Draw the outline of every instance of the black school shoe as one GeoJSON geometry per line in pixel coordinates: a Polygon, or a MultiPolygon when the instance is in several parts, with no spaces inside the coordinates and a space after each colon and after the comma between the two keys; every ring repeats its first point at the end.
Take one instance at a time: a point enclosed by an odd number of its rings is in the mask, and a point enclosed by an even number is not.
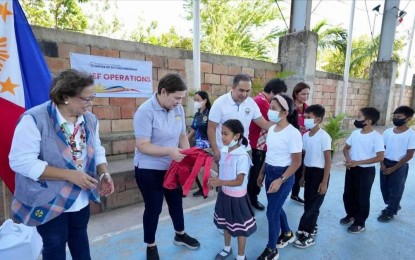
{"type": "Polygon", "coordinates": [[[151,247],[147,247],[146,254],[147,260],[158,260],[160,259],[159,256],[157,248],[157,246],[153,246],[151,247]]]}
{"type": "Polygon", "coordinates": [[[304,200],[302,199],[298,196],[291,196],[291,199],[300,204],[300,205],[304,205],[304,200]]]}
{"type": "Polygon", "coordinates": [[[200,243],[195,239],[191,237],[185,233],[182,235],[176,233],[174,240],[174,244],[180,246],[184,246],[190,249],[196,249],[200,247],[200,243]]]}
{"type": "Polygon", "coordinates": [[[365,226],[360,225],[356,224],[353,224],[346,230],[350,233],[356,234],[364,232],[366,230],[365,226]]]}
{"type": "Polygon", "coordinates": [[[353,222],[354,222],[355,218],[351,216],[348,215],[344,217],[345,218],[340,219],[340,224],[345,225],[347,225],[353,222]]]}
{"type": "Polygon", "coordinates": [[[394,217],[393,214],[385,210],[384,211],[383,210],[379,216],[378,216],[377,220],[380,222],[386,223],[392,221],[394,217]]]}

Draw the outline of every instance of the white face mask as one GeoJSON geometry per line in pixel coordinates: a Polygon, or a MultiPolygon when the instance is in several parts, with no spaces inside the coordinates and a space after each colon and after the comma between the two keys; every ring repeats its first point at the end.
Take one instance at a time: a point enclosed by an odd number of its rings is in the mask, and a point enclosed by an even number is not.
{"type": "Polygon", "coordinates": [[[200,102],[195,101],[194,104],[195,111],[196,110],[198,110],[202,108],[203,104],[204,103],[200,102]]]}
{"type": "Polygon", "coordinates": [[[315,124],[314,119],[305,119],[304,122],[305,128],[310,130],[316,126],[316,122],[315,124]]]}
{"type": "Polygon", "coordinates": [[[228,145],[225,145],[226,147],[231,148],[238,144],[238,141],[237,141],[233,139],[228,145]]]}
{"type": "Polygon", "coordinates": [[[268,118],[271,122],[277,123],[282,119],[279,116],[279,111],[272,110],[268,110],[267,114],[268,118]]]}

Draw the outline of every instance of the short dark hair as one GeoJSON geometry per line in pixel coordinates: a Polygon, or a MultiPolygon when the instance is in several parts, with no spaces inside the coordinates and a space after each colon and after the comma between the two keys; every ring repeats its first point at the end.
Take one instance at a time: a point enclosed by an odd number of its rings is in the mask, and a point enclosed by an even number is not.
{"type": "Polygon", "coordinates": [[[90,86],[94,84],[94,80],[92,75],[72,69],[68,69],[59,73],[52,81],[52,85],[50,91],[50,99],[56,104],[64,104],[66,97],[74,97],[80,95],[84,88],[90,86]]]}
{"type": "MultiPolygon", "coordinates": [[[[300,127],[298,123],[298,114],[296,109],[295,108],[293,99],[292,99],[287,95],[283,94],[279,94],[281,97],[285,99],[287,103],[289,108],[288,112],[287,121],[296,128],[299,129],[300,129],[300,127]]],[[[282,109],[282,111],[287,111],[281,104],[278,100],[277,96],[272,99],[277,102],[282,109]]]]}
{"type": "Polygon", "coordinates": [[[246,137],[244,135],[244,128],[242,124],[239,120],[235,119],[230,119],[226,121],[222,124],[222,125],[230,129],[232,133],[236,134],[240,133],[240,137],[238,141],[242,141],[241,143],[246,146],[248,145],[248,141],[246,137]]]}
{"type": "Polygon", "coordinates": [[[161,78],[158,85],[158,94],[161,94],[161,90],[164,88],[168,93],[173,93],[177,91],[183,91],[187,90],[187,86],[182,77],[178,74],[169,73],[161,78]]]}
{"type": "Polygon", "coordinates": [[[402,114],[406,116],[404,117],[413,117],[414,113],[414,109],[410,108],[412,107],[406,106],[399,106],[398,109],[397,107],[393,113],[394,114],[402,114]]]}
{"type": "Polygon", "coordinates": [[[296,100],[298,93],[302,91],[302,90],[307,88],[310,89],[310,86],[307,84],[303,82],[300,82],[296,84],[293,90],[292,96],[293,100],[296,100]]]}
{"type": "Polygon", "coordinates": [[[325,115],[325,109],[322,105],[318,104],[314,104],[312,105],[311,105],[305,109],[305,113],[311,113],[317,117],[323,119],[325,115]]]}
{"type": "Polygon", "coordinates": [[[378,121],[380,117],[380,113],[376,108],[372,107],[365,107],[360,109],[361,113],[362,113],[366,120],[370,120],[372,121],[372,125],[375,125],[377,121],[378,121]]]}
{"type": "Polygon", "coordinates": [[[211,106],[211,104],[208,93],[205,91],[198,91],[194,94],[197,95],[199,95],[202,99],[207,100],[206,104],[206,108],[210,110],[211,106]]]}
{"type": "Polygon", "coordinates": [[[272,79],[266,84],[264,88],[264,92],[269,93],[271,93],[271,91],[274,95],[287,92],[287,87],[286,83],[282,80],[278,78],[273,78],[275,79],[272,79]]]}
{"type": "Polygon", "coordinates": [[[233,82],[233,86],[234,86],[238,85],[240,81],[247,81],[252,83],[251,77],[249,75],[245,74],[238,74],[234,77],[233,82]]]}

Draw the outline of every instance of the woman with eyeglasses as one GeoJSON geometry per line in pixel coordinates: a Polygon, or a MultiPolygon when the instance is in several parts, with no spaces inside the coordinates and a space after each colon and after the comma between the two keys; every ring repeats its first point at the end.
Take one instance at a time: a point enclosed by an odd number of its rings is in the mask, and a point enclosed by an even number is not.
{"type": "Polygon", "coordinates": [[[15,130],[9,157],[10,165],[16,174],[16,186],[12,204],[12,214],[15,219],[29,226],[35,226],[43,241],[43,248],[42,255],[44,260],[53,259],[65,259],[67,243],[73,259],[91,259],[87,231],[87,225],[90,217],[89,200],[99,203],[101,196],[107,196],[113,193],[114,185],[107,169],[105,150],[100,141],[98,118],[88,111],[94,96],[94,84],[92,76],[73,70],[65,70],[54,78],[50,92],[51,100],[30,109],[23,114],[15,130]]]}

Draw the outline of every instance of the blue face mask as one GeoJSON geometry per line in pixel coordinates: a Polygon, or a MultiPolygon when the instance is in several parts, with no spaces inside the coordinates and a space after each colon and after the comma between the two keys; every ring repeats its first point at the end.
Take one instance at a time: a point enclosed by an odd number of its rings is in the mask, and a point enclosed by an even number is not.
{"type": "Polygon", "coordinates": [[[268,110],[267,114],[268,118],[271,122],[277,123],[282,119],[279,116],[279,111],[272,110],[268,110]]]}

